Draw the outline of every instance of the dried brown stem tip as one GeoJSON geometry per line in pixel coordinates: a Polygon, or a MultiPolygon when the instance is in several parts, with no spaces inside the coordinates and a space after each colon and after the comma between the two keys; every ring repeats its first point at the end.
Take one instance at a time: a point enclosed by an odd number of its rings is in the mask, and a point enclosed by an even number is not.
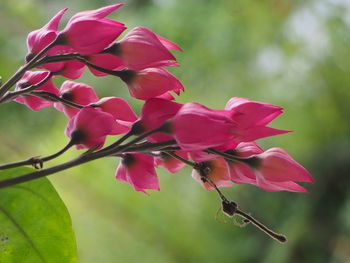
{"type": "Polygon", "coordinates": [[[240,216],[244,219],[243,223],[251,223],[262,231],[264,232],[272,238],[276,240],[281,243],[283,243],[287,242],[287,238],[284,235],[276,233],[250,215],[239,209],[236,203],[231,201],[223,200],[222,203],[222,210],[227,216],[232,217],[236,215],[240,216]]]}

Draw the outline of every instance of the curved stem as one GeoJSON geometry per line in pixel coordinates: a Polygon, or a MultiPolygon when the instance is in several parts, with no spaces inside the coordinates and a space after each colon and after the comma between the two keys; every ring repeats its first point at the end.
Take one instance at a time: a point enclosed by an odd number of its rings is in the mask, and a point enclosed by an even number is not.
{"type": "Polygon", "coordinates": [[[19,68],[17,72],[8,80],[4,84],[0,89],[0,98],[2,98],[7,91],[22,77],[25,72],[35,66],[35,62],[43,55],[52,47],[57,44],[55,39],[52,43],[47,46],[42,50],[34,57],[27,63],[23,66],[19,68]]]}
{"type": "Polygon", "coordinates": [[[165,153],[174,158],[175,158],[188,165],[195,169],[196,167],[196,163],[193,162],[185,159],[178,155],[170,151],[164,151],[164,153],[165,153]]]}
{"type": "Polygon", "coordinates": [[[40,168],[42,168],[42,164],[47,161],[51,160],[59,156],[65,152],[71,147],[74,145],[72,141],[70,141],[65,147],[56,153],[53,154],[42,158],[38,157],[33,157],[23,161],[16,162],[3,165],[0,165],[0,170],[4,170],[6,169],[18,167],[28,165],[33,165],[35,168],[38,164],[40,168]]]}
{"type": "Polygon", "coordinates": [[[94,64],[89,61],[85,58],[80,55],[76,53],[70,53],[68,54],[56,55],[43,58],[36,63],[35,66],[43,65],[43,64],[55,62],[70,60],[75,60],[79,61],[92,68],[104,73],[122,78],[124,76],[123,72],[125,72],[123,70],[117,71],[119,70],[112,70],[101,67],[94,64]]]}
{"type": "Polygon", "coordinates": [[[54,159],[55,158],[56,158],[64,153],[74,145],[73,141],[71,139],[68,144],[62,149],[56,153],[53,154],[42,158],[40,159],[44,162],[54,159]]]}
{"type": "Polygon", "coordinates": [[[49,63],[58,62],[64,61],[77,59],[77,58],[81,56],[77,53],[66,53],[68,54],[55,55],[44,57],[36,62],[34,65],[36,67],[40,66],[41,65],[49,63]]]}
{"type": "Polygon", "coordinates": [[[0,188],[2,188],[22,183],[43,177],[65,170],[82,164],[88,162],[104,157],[120,153],[127,149],[136,143],[142,140],[153,133],[155,133],[163,130],[165,126],[163,124],[162,126],[144,133],[134,139],[125,145],[121,145],[117,147],[106,150],[103,149],[99,151],[83,154],[72,160],[59,165],[58,165],[38,171],[16,177],[11,178],[0,181],[0,188]]]}
{"type": "MultiPolygon", "coordinates": [[[[136,145],[127,149],[127,152],[141,152],[160,151],[173,151],[173,149],[175,147],[170,148],[172,147],[168,147],[177,143],[176,142],[175,140],[168,140],[170,141],[166,141],[157,143],[152,143],[142,144],[136,145]]],[[[178,150],[177,147],[176,150],[178,150]]]]}
{"type": "Polygon", "coordinates": [[[74,107],[80,109],[84,107],[83,105],[80,105],[72,102],[68,100],[62,98],[52,93],[45,91],[33,91],[29,94],[31,95],[39,97],[44,99],[48,99],[48,98],[52,100],[53,101],[58,101],[68,106],[74,107]]]}
{"type": "Polygon", "coordinates": [[[102,67],[96,65],[88,61],[85,58],[79,57],[78,56],[77,60],[83,63],[88,66],[97,70],[104,73],[115,76],[122,78],[123,76],[123,70],[118,71],[116,70],[112,70],[106,69],[102,67]]]}

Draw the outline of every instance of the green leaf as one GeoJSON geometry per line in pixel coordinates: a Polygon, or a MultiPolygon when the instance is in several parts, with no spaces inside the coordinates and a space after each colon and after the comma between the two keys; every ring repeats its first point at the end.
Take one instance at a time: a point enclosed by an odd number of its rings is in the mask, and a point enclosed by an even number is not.
{"type": "MultiPolygon", "coordinates": [[[[45,262],[49,263],[76,262],[76,244],[69,214],[63,202],[56,191],[47,178],[43,178],[6,188],[0,190],[0,263],[40,263],[45,262]]],[[[34,170],[33,169],[21,167],[0,172],[0,180],[28,173],[34,170]]]]}

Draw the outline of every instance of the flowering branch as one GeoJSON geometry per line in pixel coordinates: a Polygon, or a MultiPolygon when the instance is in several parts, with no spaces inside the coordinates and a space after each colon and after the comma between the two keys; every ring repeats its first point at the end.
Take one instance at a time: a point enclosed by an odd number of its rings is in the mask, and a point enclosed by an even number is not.
{"type": "Polygon", "coordinates": [[[145,192],[150,189],[159,190],[159,184],[155,167],[160,166],[172,173],[176,173],[187,164],[193,168],[192,176],[207,190],[215,190],[221,198],[223,212],[231,217],[236,215],[253,224],[267,234],[280,242],[287,242],[285,237],[274,232],[240,209],[221,192],[220,187],[229,187],[233,183],[254,185],[266,191],[279,191],[308,192],[296,182],[313,182],[312,176],[285,151],[279,148],[272,148],[265,151],[257,144],[255,140],[290,132],[269,127],[269,123],[283,112],[282,107],[238,97],[231,98],[223,109],[218,110],[193,102],[183,104],[176,102],[174,95],[180,95],[184,88],[181,82],[165,68],[178,65],[176,59],[170,50],[183,50],[174,43],[143,27],[132,28],[121,40],[115,41],[127,27],[122,23],[105,17],[123,5],[116,4],[98,9],[76,14],[69,21],[62,31],[57,30],[59,23],[66,9],[59,12],[43,27],[30,33],[27,39],[28,46],[27,63],[18,70],[0,89],[0,103],[14,101],[25,105],[35,111],[52,106],[66,115],[69,119],[64,133],[71,139],[61,151],[43,158],[33,157],[23,161],[1,165],[0,170],[26,165],[31,165],[40,170],[12,178],[0,181],[0,188],[14,185],[46,176],[104,157],[119,157],[121,161],[116,171],[116,179],[131,184],[136,191],[145,192]],[[74,80],[81,76],[86,67],[97,77],[108,75],[116,76],[125,82],[131,96],[144,102],[140,115],[136,115],[126,100],[118,97],[109,97],[99,98],[94,88],[82,83],[66,79],[58,90],[52,81],[53,76],[59,75],[74,80]],[[43,163],[60,156],[74,145],[78,149],[88,149],[86,152],[73,159],[55,166],[43,169],[43,163]],[[113,143],[103,148],[107,136],[121,136],[113,143]],[[34,68],[46,69],[44,71],[29,71],[34,68]],[[15,91],[9,91],[15,83],[15,91]]]}

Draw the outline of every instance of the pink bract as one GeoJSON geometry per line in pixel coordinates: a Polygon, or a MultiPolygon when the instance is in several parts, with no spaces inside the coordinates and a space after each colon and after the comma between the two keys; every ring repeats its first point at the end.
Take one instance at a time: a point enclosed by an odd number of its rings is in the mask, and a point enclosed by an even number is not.
{"type": "MultiPolygon", "coordinates": [[[[27,71],[23,76],[19,82],[17,82],[15,92],[28,87],[37,84],[46,78],[50,73],[46,71],[27,71]]],[[[37,111],[47,107],[51,107],[54,103],[50,101],[34,96],[30,95],[20,95],[13,100],[17,102],[25,105],[31,109],[37,111]]],[[[36,90],[46,91],[56,95],[58,95],[59,91],[57,89],[53,84],[51,79],[46,82],[46,83],[35,89],[36,90]]]]}
{"type": "Polygon", "coordinates": [[[294,182],[313,182],[313,179],[306,169],[299,164],[286,152],[282,149],[278,148],[273,148],[261,153],[261,149],[256,149],[256,153],[250,156],[252,158],[252,162],[245,163],[239,162],[229,162],[231,178],[235,183],[247,183],[255,185],[264,190],[269,191],[284,191],[303,192],[307,192],[307,190],[294,182]]]}
{"type": "MultiPolygon", "coordinates": [[[[176,114],[182,106],[182,104],[171,101],[164,99],[157,98],[153,98],[146,101],[142,109],[140,120],[141,125],[143,129],[143,131],[147,131],[158,128],[162,125],[168,120],[175,116],[176,114]]],[[[159,142],[171,140],[174,138],[167,134],[158,132],[151,135],[146,139],[151,142],[159,142]]]]}
{"type": "Polygon", "coordinates": [[[105,141],[106,136],[110,134],[111,130],[113,129],[114,121],[113,116],[109,114],[93,108],[94,107],[84,107],[70,120],[65,130],[65,134],[73,140],[75,144],[77,149],[81,149],[90,148],[97,146],[100,148],[102,147],[105,141]]]}
{"type": "Polygon", "coordinates": [[[280,130],[265,126],[268,124],[279,115],[282,113],[282,108],[274,105],[253,101],[244,98],[234,97],[229,100],[229,101],[224,109],[230,111],[232,120],[237,123],[235,130],[235,140],[238,142],[247,142],[262,138],[286,133],[291,131],[280,130]]]}
{"type": "Polygon", "coordinates": [[[40,29],[30,32],[27,38],[28,56],[27,54],[28,61],[31,58],[50,44],[57,38],[58,33],[57,29],[60,21],[67,8],[65,8],[57,13],[47,24],[40,29]]]}
{"type": "Polygon", "coordinates": [[[287,152],[280,148],[272,148],[256,156],[260,159],[260,163],[256,168],[263,176],[267,180],[277,182],[289,181],[310,182],[314,181],[312,177],[308,171],[294,160],[287,152]]]}
{"type": "Polygon", "coordinates": [[[175,58],[161,42],[156,34],[148,29],[143,27],[136,27],[131,30],[127,35],[116,44],[116,55],[120,56],[128,68],[134,70],[141,70],[147,68],[153,67],[168,66],[172,66],[176,60],[175,58]]]}
{"type": "Polygon", "coordinates": [[[233,133],[235,125],[231,120],[226,112],[218,110],[213,110],[197,103],[188,103],[183,106],[171,120],[171,132],[175,139],[183,150],[190,151],[194,151],[203,150],[212,147],[219,146],[233,138],[233,133]]]}
{"type": "MultiPolygon", "coordinates": [[[[93,88],[85,84],[72,81],[65,81],[62,85],[60,89],[60,97],[80,105],[85,106],[91,103],[95,102],[99,100],[93,88]]],[[[78,113],[79,109],[69,106],[65,105],[60,102],[58,102],[54,105],[57,110],[64,112],[67,117],[71,118],[78,113]]]]}
{"type": "Polygon", "coordinates": [[[125,80],[128,86],[129,90],[131,96],[141,100],[145,100],[153,98],[164,94],[170,91],[174,91],[178,96],[184,88],[180,81],[166,70],[167,69],[161,68],[148,68],[139,71],[135,71],[133,75],[128,79],[125,80]]]}
{"type": "Polygon", "coordinates": [[[123,23],[105,18],[105,17],[123,5],[121,4],[114,5],[108,6],[95,10],[85,11],[77,14],[69,20],[64,30],[59,35],[61,43],[70,46],[79,53],[83,55],[88,55],[95,54],[103,50],[115,40],[126,28],[123,23]]]}
{"type": "Polygon", "coordinates": [[[115,135],[125,133],[129,131],[131,126],[138,118],[129,105],[124,99],[117,97],[105,97],[94,103],[92,105],[110,114],[114,117],[116,124],[111,134],[115,135]]]}
{"type": "Polygon", "coordinates": [[[132,154],[126,154],[123,158],[118,167],[116,173],[116,179],[122,181],[126,182],[133,186],[136,191],[140,191],[147,194],[146,189],[159,190],[159,184],[157,175],[155,170],[154,159],[152,156],[136,153],[132,154]]]}

